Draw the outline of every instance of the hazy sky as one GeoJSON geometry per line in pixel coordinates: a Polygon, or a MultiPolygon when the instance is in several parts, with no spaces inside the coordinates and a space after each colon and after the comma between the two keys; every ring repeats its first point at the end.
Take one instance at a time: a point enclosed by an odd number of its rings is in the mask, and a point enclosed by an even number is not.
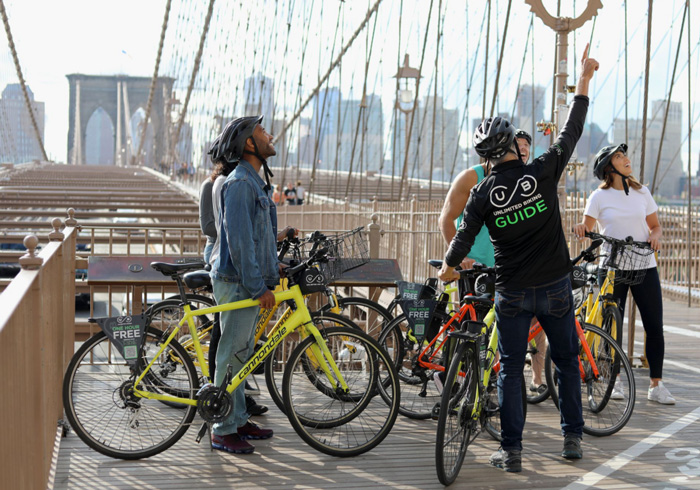
{"type": "MultiPolygon", "coordinates": [[[[105,74],[152,75],[165,4],[165,0],[122,0],[118,2],[99,0],[4,0],[25,78],[38,100],[46,103],[45,145],[50,158],[65,162],[68,119],[68,83],[65,75],[70,73],[105,74]]],[[[596,21],[591,55],[602,63],[591,88],[596,97],[588,117],[606,131],[622,106],[620,100],[623,73],[620,55],[624,25],[622,0],[602,0],[605,5],[596,21]]],[[[678,36],[683,0],[667,0],[655,3],[652,46],[656,48],[651,73],[650,100],[665,98],[678,36]]],[[[522,0],[513,0],[513,9],[501,86],[516,86],[530,19],[529,8],[522,0]]],[[[395,71],[398,0],[384,0],[380,8],[383,32],[376,49],[385,49],[388,54],[381,67],[381,92],[388,108],[392,105],[393,83],[391,76],[395,71]]],[[[631,2],[629,16],[629,89],[643,76],[647,3],[640,1],[631,2]]],[[[426,15],[429,1],[404,0],[404,37],[407,46],[398,50],[411,53],[412,64],[417,65],[423,38],[419,27],[426,15]]],[[[537,84],[550,84],[554,35],[539,19],[535,19],[536,52],[537,84]]],[[[464,46],[451,40],[461,39],[462,23],[450,24],[451,17],[465,16],[465,0],[443,0],[450,10],[445,20],[444,49],[449,61],[450,51],[463,52],[464,46]]],[[[684,40],[673,99],[683,103],[684,119],[683,134],[687,133],[687,71],[680,71],[686,60],[686,44],[684,40]]],[[[696,50],[692,59],[693,99],[697,101],[700,90],[698,44],[700,40],[700,23],[693,21],[691,43],[696,50]]],[[[7,43],[0,48],[0,88],[17,81],[7,43]]],[[[573,72],[583,46],[590,36],[593,24],[589,21],[576,34],[577,53],[570,53],[569,73],[573,72]]],[[[357,25],[369,2],[362,0],[352,0],[345,3],[355,17],[347,20],[348,25],[357,25]]],[[[471,35],[478,33],[484,1],[469,0],[468,9],[474,5],[471,35]]],[[[693,142],[693,165],[697,167],[697,156],[700,151],[700,124],[695,124],[693,142]]],[[[579,12],[586,0],[562,0],[563,15],[570,14],[575,4],[579,12]]],[[[461,109],[460,94],[445,94],[446,104],[461,109]]],[[[481,112],[481,95],[475,92],[471,95],[475,100],[470,115],[481,112]]],[[[510,112],[513,96],[499,98],[499,108],[510,112]]],[[[636,117],[641,99],[635,94],[629,117],[636,117]]],[[[493,1],[498,6],[501,26],[505,17],[505,0],[493,1]]],[[[700,2],[692,1],[692,18],[697,19],[700,12],[700,2]]],[[[274,2],[260,3],[260,10],[274,10],[274,2]]],[[[545,4],[552,13],[556,8],[556,0],[546,0],[545,4]]],[[[337,0],[324,0],[324,7],[337,8],[337,0]]],[[[456,66],[444,76],[455,76],[461,67],[456,66]]],[[[313,74],[326,71],[327,63],[320,69],[308,69],[313,74]]],[[[197,6],[198,11],[205,10],[206,2],[202,0],[197,6]]],[[[239,4],[249,8],[248,3],[230,2],[234,9],[239,4]]],[[[197,44],[188,43],[189,49],[195,53],[197,44]]],[[[523,83],[529,83],[530,73],[525,73],[523,83]]],[[[697,117],[700,105],[696,103],[693,114],[697,117]]],[[[476,44],[473,38],[468,49],[475,50],[476,44]]],[[[167,69],[169,60],[163,59],[163,68],[167,69]]],[[[426,71],[432,62],[426,56],[426,71]]],[[[196,25],[192,25],[191,32],[198,34],[196,25]]],[[[490,60],[489,72],[497,62],[490,60]]],[[[313,63],[313,56],[309,56],[305,63],[313,63]]],[[[687,143],[681,155],[686,159],[687,143]]],[[[365,42],[362,34],[355,43],[365,42]]],[[[300,25],[293,24],[293,29],[303,29],[300,25]]],[[[171,17],[171,27],[178,20],[171,17]]],[[[390,116],[384,115],[387,127],[390,116]]],[[[489,104],[492,92],[487,92],[489,104]]]]}

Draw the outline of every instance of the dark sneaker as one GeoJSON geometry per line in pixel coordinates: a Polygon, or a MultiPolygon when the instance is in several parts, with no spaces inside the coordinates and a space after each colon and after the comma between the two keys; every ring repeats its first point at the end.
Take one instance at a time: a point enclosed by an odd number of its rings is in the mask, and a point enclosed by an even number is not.
{"type": "Polygon", "coordinates": [[[547,390],[548,389],[546,384],[540,384],[539,386],[534,383],[530,383],[529,390],[540,395],[544,394],[547,390]]]}
{"type": "Polygon", "coordinates": [[[508,472],[522,472],[522,467],[521,450],[505,450],[499,447],[499,450],[492,454],[490,458],[490,464],[496,467],[501,468],[508,472]]]}
{"type": "Polygon", "coordinates": [[[565,437],[563,449],[562,453],[562,457],[569,459],[582,459],[581,437],[573,434],[566,434],[565,437]]]}
{"type": "Polygon", "coordinates": [[[264,414],[268,411],[268,407],[258,404],[252,396],[246,395],[245,397],[247,413],[252,416],[256,416],[264,414]]]}
{"type": "Polygon", "coordinates": [[[253,423],[249,421],[243,426],[239,427],[237,431],[238,435],[241,439],[253,439],[257,440],[264,439],[270,439],[273,435],[273,430],[268,429],[264,429],[253,423]]]}
{"type": "Polygon", "coordinates": [[[254,452],[254,446],[249,443],[237,434],[230,434],[222,436],[214,435],[212,437],[212,448],[236,454],[249,454],[254,452]]]}

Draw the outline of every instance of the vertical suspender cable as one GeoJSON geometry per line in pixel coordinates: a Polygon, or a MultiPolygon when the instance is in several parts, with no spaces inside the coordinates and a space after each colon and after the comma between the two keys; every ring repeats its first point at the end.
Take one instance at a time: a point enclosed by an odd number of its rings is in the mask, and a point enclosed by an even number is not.
{"type": "Polygon", "coordinates": [[[142,133],[139,143],[138,149],[136,154],[137,160],[140,164],[145,163],[141,161],[141,155],[146,137],[146,134],[152,107],[152,103],[159,69],[166,31],[167,29],[171,4],[171,0],[167,0],[161,32],[157,54],[154,71],[150,87],[142,133]]]}
{"type": "Polygon", "coordinates": [[[625,104],[625,140],[626,144],[629,140],[628,127],[628,99],[629,95],[628,90],[628,29],[627,8],[628,0],[624,0],[624,20],[625,42],[625,50],[624,54],[625,58],[625,98],[624,96],[625,104]]]}
{"type": "MultiPolygon", "coordinates": [[[[8,41],[17,74],[26,105],[39,147],[41,151],[44,162],[49,160],[45,150],[34,112],[32,108],[24,78],[22,72],[9,24],[3,0],[0,0],[0,10],[8,41]]],[[[80,127],[76,130],[80,131],[80,127]]]]}
{"type": "Polygon", "coordinates": [[[190,81],[181,113],[171,143],[171,154],[174,157],[176,147],[179,141],[180,133],[182,127],[187,113],[188,106],[193,88],[199,68],[202,56],[204,45],[207,35],[213,11],[215,0],[210,0],[207,13],[204,24],[197,53],[195,59],[190,81]]]}
{"type": "Polygon", "coordinates": [[[498,93],[498,87],[502,64],[503,54],[505,50],[505,44],[507,37],[512,0],[508,0],[508,5],[504,30],[501,47],[498,63],[495,83],[492,101],[491,109],[490,113],[493,115],[495,107],[495,104],[498,93]]]}
{"type": "Polygon", "coordinates": [[[486,41],[485,51],[484,74],[484,82],[482,104],[482,120],[485,119],[486,95],[487,90],[488,68],[488,62],[490,47],[489,43],[490,31],[491,5],[491,0],[487,0],[488,4],[487,26],[486,41]]]}
{"type": "Polygon", "coordinates": [[[651,38],[652,16],[652,10],[653,0],[649,0],[648,7],[647,38],[645,68],[644,91],[643,116],[642,133],[642,139],[641,160],[639,181],[643,182],[644,178],[646,147],[647,112],[648,108],[648,95],[649,73],[651,38]]]}
{"type": "MultiPolygon", "coordinates": [[[[553,66],[553,85],[551,105],[551,114],[550,121],[554,122],[554,116],[556,104],[556,96],[557,86],[556,82],[557,66],[557,47],[555,42],[555,48],[553,66]]],[[[552,131],[550,134],[550,140],[549,145],[553,144],[555,136],[558,131],[552,131]]],[[[557,0],[557,17],[560,17],[561,7],[561,0],[557,0]]]]}
{"type": "Polygon", "coordinates": [[[678,60],[682,43],[682,36],[688,9],[688,4],[686,3],[684,10],[679,36],[679,39],[670,82],[669,91],[666,101],[666,104],[659,146],[651,188],[651,193],[654,194],[656,187],[660,160],[667,123],[667,121],[671,100],[678,60]]]}
{"type": "Polygon", "coordinates": [[[691,31],[690,0],[686,0],[686,5],[688,17],[687,43],[688,59],[688,160],[687,164],[688,178],[688,207],[687,236],[686,245],[687,249],[686,268],[686,273],[688,285],[688,306],[691,306],[692,293],[691,280],[691,249],[692,243],[691,239],[692,235],[692,192],[691,177],[692,143],[692,110],[691,87],[691,31]]]}
{"type": "MultiPolygon", "coordinates": [[[[435,137],[436,116],[438,85],[438,66],[440,50],[441,32],[441,27],[440,18],[441,14],[442,0],[439,0],[438,8],[437,25],[436,55],[435,56],[435,79],[433,95],[432,128],[431,137],[430,160],[429,184],[428,195],[428,200],[432,200],[432,189],[433,179],[434,159],[435,137]]],[[[444,122],[444,118],[440,119],[444,122]]]]}

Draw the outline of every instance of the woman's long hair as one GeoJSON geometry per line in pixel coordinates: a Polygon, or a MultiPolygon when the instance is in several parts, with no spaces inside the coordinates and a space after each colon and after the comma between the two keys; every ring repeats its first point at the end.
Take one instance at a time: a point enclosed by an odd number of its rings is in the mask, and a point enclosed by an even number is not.
{"type": "MultiPolygon", "coordinates": [[[[609,171],[605,173],[605,178],[598,188],[605,189],[611,188],[614,180],[613,173],[609,171]]],[[[628,186],[636,190],[640,190],[643,186],[634,176],[630,175],[627,179],[628,186]]],[[[612,167],[612,163],[609,163],[606,169],[612,167]]]]}
{"type": "Polygon", "coordinates": [[[217,161],[214,165],[210,179],[213,183],[220,175],[227,176],[235,169],[236,165],[228,162],[217,161]]]}

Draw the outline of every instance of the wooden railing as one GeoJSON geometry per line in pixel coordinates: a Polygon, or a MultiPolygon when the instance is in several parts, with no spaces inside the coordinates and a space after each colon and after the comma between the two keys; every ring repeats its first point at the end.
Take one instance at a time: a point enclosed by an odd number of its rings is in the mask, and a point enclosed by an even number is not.
{"type": "Polygon", "coordinates": [[[63,374],[74,349],[75,285],[75,257],[77,226],[76,220],[66,220],[65,229],[60,219],[53,219],[54,231],[49,234],[49,243],[44,245],[40,253],[34,254],[40,239],[31,234],[23,241],[29,252],[19,259],[21,271],[0,295],[0,378],[2,434],[0,441],[0,470],[3,488],[22,489],[36,489],[52,487],[53,476],[52,463],[62,427],[59,422],[63,415],[61,386],[63,374]]]}

